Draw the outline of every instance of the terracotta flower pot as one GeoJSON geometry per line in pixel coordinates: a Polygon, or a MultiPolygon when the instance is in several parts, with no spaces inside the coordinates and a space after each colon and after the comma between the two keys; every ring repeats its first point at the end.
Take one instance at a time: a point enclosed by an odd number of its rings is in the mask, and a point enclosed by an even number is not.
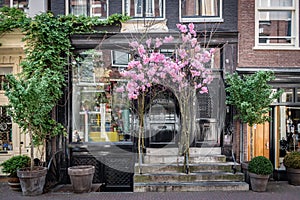
{"type": "Polygon", "coordinates": [[[8,180],[8,184],[11,190],[16,191],[22,191],[20,181],[18,177],[9,177],[8,180]]]}
{"type": "Polygon", "coordinates": [[[68,169],[68,173],[70,177],[70,178],[74,193],[79,193],[90,192],[92,184],[92,182],[95,170],[95,167],[91,165],[78,165],[80,166],[76,166],[70,167],[68,169]]]}

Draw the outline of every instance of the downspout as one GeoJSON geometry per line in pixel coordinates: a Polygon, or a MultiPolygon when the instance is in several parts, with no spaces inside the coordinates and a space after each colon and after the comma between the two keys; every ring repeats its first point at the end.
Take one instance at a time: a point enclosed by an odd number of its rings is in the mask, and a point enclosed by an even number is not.
{"type": "Polygon", "coordinates": [[[244,152],[244,145],[242,144],[244,144],[243,129],[243,123],[240,123],[240,162],[241,164],[244,160],[244,156],[243,158],[244,152]]]}

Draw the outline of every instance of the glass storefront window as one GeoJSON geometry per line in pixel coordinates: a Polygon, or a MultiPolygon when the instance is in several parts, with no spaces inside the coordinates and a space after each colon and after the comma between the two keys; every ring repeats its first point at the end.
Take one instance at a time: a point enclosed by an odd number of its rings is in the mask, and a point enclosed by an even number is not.
{"type": "Polygon", "coordinates": [[[293,89],[291,88],[283,88],[282,90],[284,91],[281,97],[281,102],[285,103],[286,102],[294,102],[293,97],[294,97],[293,93],[293,89]]]}
{"type": "Polygon", "coordinates": [[[297,91],[296,96],[297,102],[300,102],[300,89],[299,88],[295,91],[297,91]]]}
{"type": "Polygon", "coordinates": [[[116,92],[116,90],[122,82],[118,82],[118,71],[109,66],[110,61],[104,62],[110,58],[111,53],[108,51],[103,51],[91,50],[80,54],[81,61],[73,69],[73,138],[73,142],[77,142],[81,141],[88,142],[111,142],[126,141],[130,139],[130,116],[129,101],[125,94],[116,92]]]}
{"type": "Polygon", "coordinates": [[[284,157],[288,152],[297,151],[300,145],[299,143],[300,141],[300,107],[280,106],[278,106],[276,110],[276,120],[277,124],[276,129],[276,135],[275,135],[277,143],[276,160],[275,159],[276,164],[275,168],[281,169],[284,170],[285,168],[283,164],[283,161],[284,157]]]}

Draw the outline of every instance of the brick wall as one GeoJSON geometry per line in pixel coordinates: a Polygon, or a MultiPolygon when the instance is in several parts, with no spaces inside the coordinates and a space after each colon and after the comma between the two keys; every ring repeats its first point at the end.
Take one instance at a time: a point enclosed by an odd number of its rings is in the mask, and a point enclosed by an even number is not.
{"type": "Polygon", "coordinates": [[[238,26],[240,35],[239,36],[239,60],[238,67],[300,67],[300,60],[299,51],[295,50],[254,50],[253,48],[255,44],[255,0],[239,0],[240,5],[239,10],[238,26]]]}

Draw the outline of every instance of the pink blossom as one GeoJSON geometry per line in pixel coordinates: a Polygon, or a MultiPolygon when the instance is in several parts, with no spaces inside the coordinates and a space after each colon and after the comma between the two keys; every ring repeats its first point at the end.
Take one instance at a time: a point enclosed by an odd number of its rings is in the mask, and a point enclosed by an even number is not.
{"type": "Polygon", "coordinates": [[[123,93],[125,90],[123,86],[116,88],[116,92],[121,93],[123,93]]]}
{"type": "Polygon", "coordinates": [[[202,74],[198,71],[194,70],[190,70],[190,71],[192,75],[192,77],[199,76],[202,74]]]}
{"type": "Polygon", "coordinates": [[[216,50],[215,48],[211,48],[210,50],[210,54],[214,54],[216,50]]]}
{"type": "Polygon", "coordinates": [[[182,34],[182,39],[183,43],[187,43],[189,40],[188,35],[186,35],[182,34]]]}
{"type": "Polygon", "coordinates": [[[134,93],[129,93],[128,96],[129,99],[137,99],[138,95],[134,93]]]}
{"type": "Polygon", "coordinates": [[[186,33],[187,31],[187,29],[186,25],[178,24],[176,24],[177,28],[183,33],[186,33]]]}
{"type": "Polygon", "coordinates": [[[184,59],[187,55],[186,51],[184,50],[186,49],[179,49],[178,52],[181,58],[184,59]]]}
{"type": "Polygon", "coordinates": [[[152,38],[150,38],[146,40],[147,47],[150,48],[152,40],[152,38]]]}
{"type": "Polygon", "coordinates": [[[197,45],[197,40],[198,39],[194,38],[192,40],[191,38],[191,43],[192,47],[195,47],[196,43],[197,45]]]}
{"type": "Polygon", "coordinates": [[[161,39],[160,38],[156,38],[155,43],[156,41],[155,46],[157,48],[159,48],[162,44],[161,39]]]}
{"type": "Polygon", "coordinates": [[[165,37],[163,41],[164,43],[168,43],[172,42],[174,38],[170,35],[169,37],[165,37]]]}
{"type": "Polygon", "coordinates": [[[208,88],[206,87],[202,87],[200,92],[201,94],[206,93],[208,93],[208,88]]]}
{"type": "Polygon", "coordinates": [[[130,46],[134,48],[137,48],[139,45],[140,44],[136,41],[132,41],[134,42],[130,42],[129,45],[130,46]]]}
{"type": "Polygon", "coordinates": [[[201,48],[200,45],[196,45],[194,49],[196,53],[197,52],[200,52],[201,48]]]}
{"type": "Polygon", "coordinates": [[[141,57],[142,57],[145,52],[146,54],[146,50],[145,50],[143,45],[139,45],[138,48],[138,52],[141,57]]]}
{"type": "Polygon", "coordinates": [[[201,88],[202,86],[202,84],[200,82],[199,84],[195,83],[195,89],[201,88]]]}
{"type": "Polygon", "coordinates": [[[194,25],[195,24],[191,23],[187,26],[189,27],[189,32],[194,35],[195,38],[196,36],[196,31],[194,29],[194,25]]]}

